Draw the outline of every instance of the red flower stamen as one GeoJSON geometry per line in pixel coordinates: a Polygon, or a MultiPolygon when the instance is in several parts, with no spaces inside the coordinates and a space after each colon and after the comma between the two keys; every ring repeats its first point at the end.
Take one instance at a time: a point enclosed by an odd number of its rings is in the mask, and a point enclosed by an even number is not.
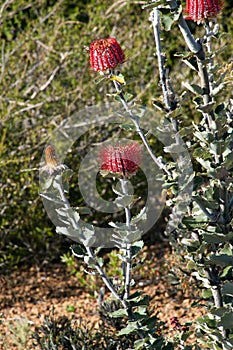
{"type": "Polygon", "coordinates": [[[125,61],[125,55],[117,41],[113,38],[108,38],[104,39],[98,39],[94,41],[90,44],[90,64],[91,68],[95,71],[104,71],[108,69],[113,69],[117,67],[117,66],[125,61]]]}
{"type": "Polygon", "coordinates": [[[142,148],[137,142],[133,142],[123,146],[112,146],[110,145],[105,148],[101,150],[100,156],[101,164],[101,170],[112,173],[122,175],[120,176],[126,177],[135,174],[138,169],[141,162],[142,156],[142,148]]]}
{"type": "Polygon", "coordinates": [[[204,21],[204,19],[216,17],[218,15],[222,8],[222,1],[220,0],[187,0],[186,3],[186,7],[185,11],[187,15],[186,19],[195,21],[196,22],[200,22],[204,21]]]}

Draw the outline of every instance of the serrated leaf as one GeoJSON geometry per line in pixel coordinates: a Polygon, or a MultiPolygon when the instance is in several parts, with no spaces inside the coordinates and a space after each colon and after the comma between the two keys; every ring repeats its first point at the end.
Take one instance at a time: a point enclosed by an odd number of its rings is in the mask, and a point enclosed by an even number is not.
{"type": "Polygon", "coordinates": [[[233,328],[233,311],[230,312],[226,313],[221,317],[220,323],[219,321],[218,325],[224,327],[225,329],[229,329],[233,328]]]}
{"type": "Polygon", "coordinates": [[[126,310],[122,308],[123,309],[119,309],[113,312],[108,313],[109,316],[113,318],[120,318],[124,317],[128,315],[126,310]]]}
{"type": "Polygon", "coordinates": [[[229,295],[233,297],[233,283],[229,282],[228,282],[224,284],[222,288],[222,291],[223,295],[229,295]]]}
{"type": "Polygon", "coordinates": [[[174,22],[174,19],[170,16],[172,15],[161,14],[161,24],[162,28],[166,31],[170,31],[171,28],[174,22]]]}
{"type": "Polygon", "coordinates": [[[80,258],[82,258],[86,255],[87,255],[86,249],[83,247],[79,245],[76,245],[71,247],[72,253],[76,256],[80,258]]]}
{"type": "Polygon", "coordinates": [[[163,105],[160,101],[155,100],[154,99],[153,104],[159,111],[165,111],[165,109],[163,105]]]}
{"type": "Polygon", "coordinates": [[[217,255],[213,254],[214,255],[211,255],[207,261],[213,264],[224,267],[228,266],[232,266],[233,264],[233,257],[226,254],[217,255]]]}
{"type": "Polygon", "coordinates": [[[190,84],[187,82],[182,82],[182,85],[187,89],[193,93],[193,94],[202,96],[203,92],[202,88],[199,86],[195,84],[190,84]]]}
{"type": "Polygon", "coordinates": [[[117,334],[118,336],[127,335],[133,332],[138,332],[138,330],[137,321],[133,322],[129,322],[127,326],[124,328],[117,334]]]}
{"type": "Polygon", "coordinates": [[[169,153],[177,153],[179,154],[186,151],[186,150],[182,145],[176,144],[172,144],[172,145],[164,147],[164,152],[169,153]]]}
{"type": "Polygon", "coordinates": [[[138,339],[140,340],[136,340],[134,343],[134,349],[137,350],[145,349],[145,345],[147,344],[147,339],[138,339]]]}
{"type": "Polygon", "coordinates": [[[230,232],[230,233],[226,235],[214,233],[211,234],[205,233],[202,235],[204,239],[207,243],[216,243],[227,242],[231,239],[233,238],[233,232],[230,232]]]}
{"type": "Polygon", "coordinates": [[[91,209],[88,207],[75,207],[75,210],[77,210],[79,214],[84,215],[91,215],[92,213],[91,209]]]}
{"type": "Polygon", "coordinates": [[[204,160],[201,158],[197,157],[196,159],[207,171],[211,171],[213,169],[211,164],[209,160],[204,160]]]}
{"type": "Polygon", "coordinates": [[[95,259],[94,258],[87,255],[84,256],[84,261],[87,265],[91,266],[90,265],[94,266],[96,263],[95,259]]]}
{"type": "Polygon", "coordinates": [[[114,201],[114,203],[119,207],[125,208],[129,206],[132,202],[134,198],[134,196],[132,195],[123,195],[125,196],[117,197],[114,201]]]}
{"type": "Polygon", "coordinates": [[[55,204],[65,205],[64,204],[64,202],[60,200],[60,198],[55,195],[51,193],[46,194],[44,193],[40,193],[40,195],[41,197],[46,199],[47,200],[51,201],[55,204]]]}
{"type": "Polygon", "coordinates": [[[122,124],[120,125],[122,129],[129,131],[130,130],[136,130],[136,126],[133,124],[122,124]]]}
{"type": "Polygon", "coordinates": [[[136,257],[138,254],[142,249],[144,245],[144,243],[141,239],[140,241],[134,242],[132,246],[131,245],[131,250],[132,258],[136,257]]]}
{"type": "Polygon", "coordinates": [[[226,267],[225,267],[221,275],[220,276],[221,278],[225,278],[230,272],[231,274],[231,272],[233,268],[233,266],[228,266],[226,267]]]}
{"type": "Polygon", "coordinates": [[[140,230],[136,230],[134,231],[128,231],[126,234],[126,242],[132,243],[136,241],[140,240],[143,232],[140,230]]]}
{"type": "MultiPolygon", "coordinates": [[[[204,105],[202,104],[201,103],[198,107],[198,111],[202,112],[207,113],[211,112],[213,109],[213,107],[215,104],[214,100],[213,102],[210,102],[204,105]]],[[[215,131],[217,127],[216,128],[216,124],[213,120],[211,123],[211,126],[215,131]]]]}
{"type": "Polygon", "coordinates": [[[135,224],[142,220],[146,220],[147,218],[146,207],[143,207],[141,210],[136,216],[132,217],[131,222],[133,224],[135,224]]]}
{"type": "Polygon", "coordinates": [[[196,269],[196,264],[193,260],[189,260],[186,266],[189,270],[193,270],[196,269]]]}
{"type": "Polygon", "coordinates": [[[80,240],[84,246],[90,247],[93,246],[96,240],[94,227],[91,225],[87,225],[86,223],[86,226],[82,227],[82,235],[80,235],[80,240]]]}
{"type": "Polygon", "coordinates": [[[192,59],[183,59],[182,61],[190,68],[198,72],[198,68],[196,62],[196,60],[192,59]]]}
{"type": "Polygon", "coordinates": [[[134,293],[133,296],[132,298],[132,294],[127,300],[130,304],[131,307],[142,306],[148,306],[149,304],[149,297],[147,295],[143,295],[143,297],[139,292],[137,296],[137,293],[134,293]]]}
{"type": "Polygon", "coordinates": [[[212,293],[211,289],[203,289],[202,292],[202,296],[205,300],[206,299],[212,298],[212,293]]]}

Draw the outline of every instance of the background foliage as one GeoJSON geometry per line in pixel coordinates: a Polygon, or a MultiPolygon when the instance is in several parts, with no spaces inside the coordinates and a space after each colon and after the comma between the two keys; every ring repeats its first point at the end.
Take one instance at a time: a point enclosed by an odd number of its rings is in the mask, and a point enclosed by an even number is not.
{"type": "MultiPolygon", "coordinates": [[[[0,105],[1,116],[0,123],[0,204],[1,222],[0,265],[2,269],[10,268],[26,261],[41,263],[46,259],[57,259],[64,250],[64,238],[53,240],[54,228],[43,208],[38,192],[38,169],[44,145],[52,132],[60,122],[87,105],[92,105],[105,100],[108,89],[105,85],[95,85],[95,76],[89,68],[89,56],[86,47],[96,38],[111,36],[116,37],[126,53],[127,59],[122,68],[128,83],[127,91],[133,93],[137,101],[151,106],[154,98],[159,98],[161,93],[158,81],[157,63],[154,54],[153,33],[148,20],[149,12],[141,9],[141,2],[131,1],[78,1],[66,0],[54,1],[38,0],[31,2],[23,0],[12,1],[8,0],[3,3],[0,8],[1,40],[0,105]]],[[[168,41],[164,36],[164,47],[167,53],[167,64],[171,71],[171,77],[176,76],[174,90],[183,90],[182,81],[188,78],[192,82],[192,74],[175,55],[178,46],[180,51],[185,48],[183,40],[175,27],[168,41]]],[[[220,38],[224,50],[219,56],[219,65],[224,68],[226,60],[232,60],[232,30],[231,1],[227,0],[219,21],[222,30],[229,34],[220,38]]],[[[198,122],[200,115],[191,107],[191,97],[185,95],[183,122],[189,125],[194,118],[198,122]]],[[[231,95],[231,85],[229,81],[223,95],[219,94],[219,103],[231,95]]],[[[73,159],[77,156],[74,149],[68,156],[68,162],[71,167],[73,159]]],[[[191,29],[198,35],[199,27],[191,23],[191,29]]]]}

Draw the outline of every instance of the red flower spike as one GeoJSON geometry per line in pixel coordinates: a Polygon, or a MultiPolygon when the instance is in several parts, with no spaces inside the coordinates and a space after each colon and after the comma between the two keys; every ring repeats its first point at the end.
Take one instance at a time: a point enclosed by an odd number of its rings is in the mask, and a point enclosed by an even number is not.
{"type": "Polygon", "coordinates": [[[204,19],[216,17],[218,15],[222,8],[222,1],[220,0],[187,0],[186,3],[186,9],[185,11],[187,14],[186,20],[192,20],[196,22],[202,22],[205,20],[204,19]]]}
{"type": "Polygon", "coordinates": [[[117,67],[117,66],[125,61],[125,55],[121,48],[116,39],[112,38],[106,38],[104,39],[98,39],[94,41],[90,44],[90,64],[91,68],[95,71],[104,71],[108,69],[113,69],[117,67]]]}
{"type": "Polygon", "coordinates": [[[132,142],[123,146],[112,146],[110,145],[103,149],[100,154],[101,166],[101,170],[112,173],[122,175],[120,176],[126,177],[135,174],[138,169],[141,162],[142,156],[142,149],[140,145],[136,142],[132,142]]]}

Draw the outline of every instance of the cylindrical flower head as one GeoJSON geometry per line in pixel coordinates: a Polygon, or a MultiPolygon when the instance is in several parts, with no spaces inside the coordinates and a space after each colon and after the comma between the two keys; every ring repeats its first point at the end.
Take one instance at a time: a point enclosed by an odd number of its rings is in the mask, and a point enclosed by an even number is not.
{"type": "Polygon", "coordinates": [[[106,38],[102,39],[98,39],[94,41],[90,44],[90,64],[91,68],[95,71],[104,71],[108,69],[113,69],[125,61],[125,56],[120,46],[115,38],[106,38]]]}
{"type": "Polygon", "coordinates": [[[112,146],[110,145],[105,148],[101,150],[100,156],[101,166],[100,170],[116,174],[124,177],[128,177],[131,175],[135,174],[138,169],[142,159],[142,149],[140,144],[136,142],[132,142],[123,146],[112,146]]]}
{"type": "Polygon", "coordinates": [[[196,22],[200,22],[204,21],[204,19],[216,17],[221,10],[222,8],[222,1],[220,0],[187,0],[186,3],[186,8],[185,13],[186,11],[187,15],[186,19],[195,21],[196,22]]]}
{"type": "Polygon", "coordinates": [[[61,171],[66,169],[67,168],[65,164],[60,164],[60,163],[56,155],[56,153],[54,147],[50,145],[48,145],[45,149],[45,162],[46,164],[41,170],[46,172],[50,174],[48,175],[53,175],[58,173],[61,171]]]}

